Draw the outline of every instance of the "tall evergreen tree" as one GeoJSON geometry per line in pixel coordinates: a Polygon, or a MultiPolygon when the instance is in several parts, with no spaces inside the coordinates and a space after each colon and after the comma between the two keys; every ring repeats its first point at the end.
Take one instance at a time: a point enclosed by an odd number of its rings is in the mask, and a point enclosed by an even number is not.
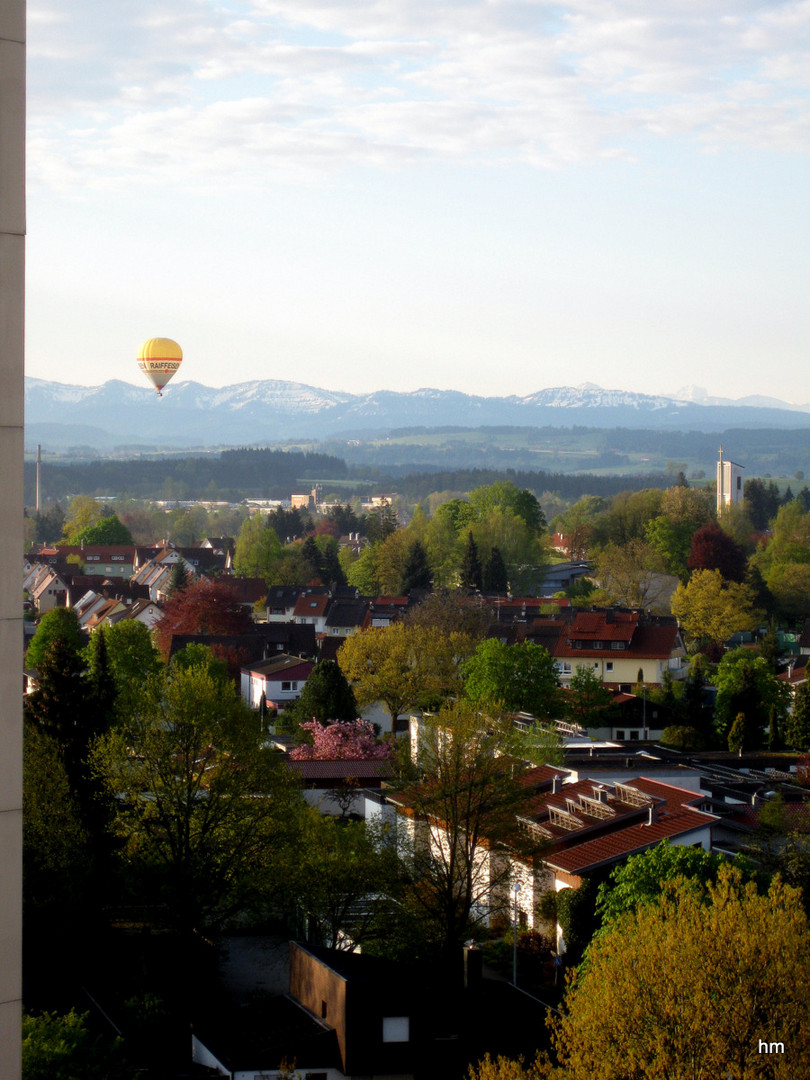
{"type": "Polygon", "coordinates": [[[810,750],[810,684],[804,683],[798,686],[795,692],[792,711],[788,715],[784,724],[784,741],[789,748],[796,751],[803,752],[810,750]]]}
{"type": "Polygon", "coordinates": [[[321,558],[324,584],[343,586],[347,584],[346,574],[338,558],[338,548],[336,542],[332,539],[324,545],[321,558]]]}
{"type": "Polygon", "coordinates": [[[336,661],[321,661],[314,668],[307,680],[301,695],[292,710],[295,720],[302,723],[316,719],[321,723],[354,721],[358,716],[358,709],[354,692],[336,661]]]}
{"type": "Polygon", "coordinates": [[[319,578],[323,583],[325,576],[325,572],[320,549],[312,536],[309,536],[304,542],[301,549],[301,553],[303,557],[312,569],[312,576],[319,578]]]}
{"type": "Polygon", "coordinates": [[[482,569],[477,546],[471,530],[468,532],[465,550],[460,573],[460,586],[467,591],[481,590],[483,585],[482,576],[482,569]]]}
{"type": "Polygon", "coordinates": [[[425,549],[421,542],[417,539],[410,545],[402,572],[401,592],[406,595],[415,589],[430,589],[432,584],[432,572],[425,549]]]}
{"type": "Polygon", "coordinates": [[[111,669],[107,646],[106,629],[100,626],[91,636],[90,642],[85,651],[85,658],[87,666],[88,705],[96,714],[96,722],[99,732],[107,730],[112,721],[117,692],[116,682],[111,669]]]}
{"type": "Polygon", "coordinates": [[[496,545],[491,550],[489,557],[483,567],[482,576],[483,590],[488,593],[505,593],[509,587],[507,569],[500,550],[496,545]]]}
{"type": "Polygon", "coordinates": [[[189,578],[184,559],[179,558],[175,564],[172,571],[168,591],[169,595],[173,595],[183,591],[189,585],[189,578]]]}

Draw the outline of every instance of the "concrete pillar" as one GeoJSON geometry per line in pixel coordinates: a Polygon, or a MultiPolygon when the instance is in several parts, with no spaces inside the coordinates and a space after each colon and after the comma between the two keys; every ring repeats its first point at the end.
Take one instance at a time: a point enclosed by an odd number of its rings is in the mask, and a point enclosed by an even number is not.
{"type": "Polygon", "coordinates": [[[2,0],[0,7],[0,657],[0,1076],[5,1080],[20,1080],[22,851],[22,617],[20,566],[23,547],[23,469],[24,275],[25,196],[25,0],[2,0]]]}

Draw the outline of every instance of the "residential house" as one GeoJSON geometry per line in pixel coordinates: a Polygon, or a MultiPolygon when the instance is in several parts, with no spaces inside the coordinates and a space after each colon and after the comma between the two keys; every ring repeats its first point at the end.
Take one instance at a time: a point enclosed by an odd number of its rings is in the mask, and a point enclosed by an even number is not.
{"type": "Polygon", "coordinates": [[[304,593],[299,596],[293,611],[293,620],[298,623],[314,626],[316,636],[325,632],[327,613],[332,599],[327,591],[319,593],[304,593]]]}
{"type": "Polygon", "coordinates": [[[578,668],[586,668],[594,672],[606,686],[628,693],[640,681],[648,685],[660,685],[667,670],[675,680],[685,678],[688,673],[685,648],[676,619],[664,616],[650,616],[638,610],[618,609],[595,609],[586,611],[575,610],[572,618],[563,624],[552,653],[562,685],[567,685],[578,668]]]}
{"type": "Polygon", "coordinates": [[[147,588],[149,597],[154,602],[162,601],[168,597],[175,566],[182,561],[189,580],[197,575],[197,568],[176,549],[167,547],[162,549],[155,557],[147,561],[133,574],[132,581],[147,588]]]}
{"type": "Polygon", "coordinates": [[[268,659],[241,668],[240,688],[242,699],[254,708],[260,707],[263,699],[268,707],[281,708],[299,697],[314,666],[313,662],[282,653],[268,659]]]}
{"type": "Polygon", "coordinates": [[[364,623],[369,606],[370,601],[364,598],[342,600],[334,599],[328,609],[325,624],[325,631],[328,636],[344,639],[358,632],[364,623]]]}

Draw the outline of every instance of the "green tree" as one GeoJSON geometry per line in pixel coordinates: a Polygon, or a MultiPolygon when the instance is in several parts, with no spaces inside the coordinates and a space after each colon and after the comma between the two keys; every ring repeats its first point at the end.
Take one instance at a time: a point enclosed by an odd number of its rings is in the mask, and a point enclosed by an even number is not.
{"type": "Polygon", "coordinates": [[[92,1033],[88,1025],[88,1014],[80,1014],[72,1010],[68,1014],[44,1013],[37,1015],[24,1014],[22,1025],[22,1075],[25,1080],[130,1080],[136,1073],[127,1063],[124,1053],[123,1042],[120,1038],[108,1039],[92,1033]]]}
{"type": "Polygon", "coordinates": [[[702,888],[715,881],[721,866],[727,865],[727,861],[723,856],[695,847],[676,846],[664,841],[653,848],[633,856],[611,872],[609,880],[599,885],[597,893],[596,910],[601,920],[601,933],[609,932],[620,917],[633,912],[641,905],[657,903],[667,885],[681,879],[692,881],[702,888]]]}
{"type": "Polygon", "coordinates": [[[785,743],[791,749],[798,752],[805,752],[810,750],[810,685],[803,683],[796,688],[791,709],[786,718],[783,726],[785,743]]]}
{"type": "MultiPolygon", "coordinates": [[[[725,654],[718,666],[714,679],[717,690],[715,710],[715,728],[721,741],[726,742],[739,715],[743,716],[742,744],[749,749],[761,747],[765,741],[765,733],[770,721],[770,712],[773,708],[780,721],[786,714],[789,692],[786,685],[773,674],[765,658],[747,649],[737,649],[725,654]]],[[[730,749],[739,749],[740,740],[735,734],[736,745],[730,749]]]]}
{"type": "Polygon", "coordinates": [[[26,667],[38,670],[50,645],[57,639],[67,642],[77,653],[83,646],[84,641],[75,610],[71,608],[57,607],[43,615],[26,653],[26,667]]]}
{"type": "Polygon", "coordinates": [[[307,679],[302,693],[292,708],[284,711],[292,713],[294,718],[299,724],[314,719],[323,724],[335,721],[354,721],[358,716],[358,708],[354,693],[339,665],[334,661],[325,660],[317,663],[307,679]]]}
{"type": "Polygon", "coordinates": [[[659,610],[663,602],[659,577],[664,568],[660,555],[652,545],[642,539],[632,539],[620,544],[608,543],[595,558],[595,580],[610,603],[628,607],[644,607],[659,610]]]}
{"type": "Polygon", "coordinates": [[[461,588],[469,592],[480,591],[483,585],[481,564],[477,546],[471,529],[468,533],[459,579],[461,588]]]}
{"type": "Polygon", "coordinates": [[[74,918],[76,911],[88,902],[90,895],[88,887],[91,852],[78,801],[72,792],[56,740],[31,722],[24,725],[23,782],[23,827],[24,903],[27,918],[33,913],[47,916],[49,921],[74,918]]]}
{"type": "Polygon", "coordinates": [[[432,582],[432,573],[424,546],[419,540],[414,540],[409,547],[407,557],[403,568],[400,591],[406,595],[413,590],[430,589],[432,582]]]}
{"type": "Polygon", "coordinates": [[[560,709],[559,682],[553,659],[543,647],[532,643],[507,645],[491,637],[478,645],[473,656],[466,662],[463,669],[465,698],[474,705],[488,710],[527,711],[542,721],[556,718],[560,709]]]}
{"type": "Polygon", "coordinates": [[[105,507],[94,498],[84,495],[80,495],[72,498],[69,503],[67,513],[64,519],[62,542],[69,544],[76,542],[75,538],[84,529],[94,525],[104,516],[105,507]]]}
{"type": "Polygon", "coordinates": [[[493,546],[483,568],[482,575],[482,587],[484,592],[492,594],[505,593],[509,589],[508,572],[500,550],[497,546],[493,546]]]}
{"type": "Polygon", "coordinates": [[[595,728],[607,726],[611,723],[609,712],[613,697],[610,691],[592,669],[582,666],[578,666],[569,683],[568,691],[564,697],[565,716],[573,722],[587,728],[595,728]]]}
{"type": "Polygon", "coordinates": [[[183,591],[188,586],[190,579],[185,560],[181,558],[175,564],[172,570],[168,591],[169,595],[183,591]]]}
{"type": "Polygon", "coordinates": [[[308,916],[310,935],[319,939],[326,947],[352,951],[361,946],[365,952],[374,941],[384,940],[389,930],[390,920],[395,917],[394,900],[385,898],[393,895],[398,887],[398,866],[395,847],[384,833],[363,821],[342,821],[314,810],[306,815],[297,857],[292,870],[292,890],[296,901],[308,916]]]}
{"type": "Polygon", "coordinates": [[[245,519],[241,527],[237,538],[234,559],[234,569],[239,576],[253,578],[263,578],[270,584],[282,553],[282,544],[277,533],[270,523],[268,518],[260,514],[255,514],[245,519]]]}
{"type": "Polygon", "coordinates": [[[132,619],[124,619],[112,626],[100,627],[95,633],[103,633],[106,642],[108,662],[116,687],[116,711],[119,716],[128,715],[133,698],[137,695],[143,682],[161,669],[162,664],[148,628],[144,624],[132,619]]]}
{"type": "Polygon", "coordinates": [[[75,532],[72,537],[71,542],[75,544],[94,545],[133,545],[133,538],[128,528],[119,519],[115,514],[104,516],[93,524],[89,524],[75,532]]]}
{"type": "Polygon", "coordinates": [[[148,678],[131,718],[97,742],[93,757],[96,771],[116,798],[118,831],[129,878],[149,897],[164,900],[166,916],[182,934],[216,928],[237,912],[260,911],[278,886],[273,865],[294,833],[299,796],[275,756],[260,746],[258,723],[230,686],[223,685],[202,665],[148,678]]]}

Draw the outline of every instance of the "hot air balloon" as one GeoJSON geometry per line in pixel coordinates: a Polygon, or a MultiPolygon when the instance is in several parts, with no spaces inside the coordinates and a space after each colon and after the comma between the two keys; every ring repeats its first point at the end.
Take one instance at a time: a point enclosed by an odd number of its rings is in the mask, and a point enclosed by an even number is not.
{"type": "Polygon", "coordinates": [[[174,341],[167,338],[152,338],[147,340],[141,345],[137,359],[138,364],[144,374],[156,388],[158,396],[162,396],[162,391],[182,364],[182,348],[174,341]]]}

